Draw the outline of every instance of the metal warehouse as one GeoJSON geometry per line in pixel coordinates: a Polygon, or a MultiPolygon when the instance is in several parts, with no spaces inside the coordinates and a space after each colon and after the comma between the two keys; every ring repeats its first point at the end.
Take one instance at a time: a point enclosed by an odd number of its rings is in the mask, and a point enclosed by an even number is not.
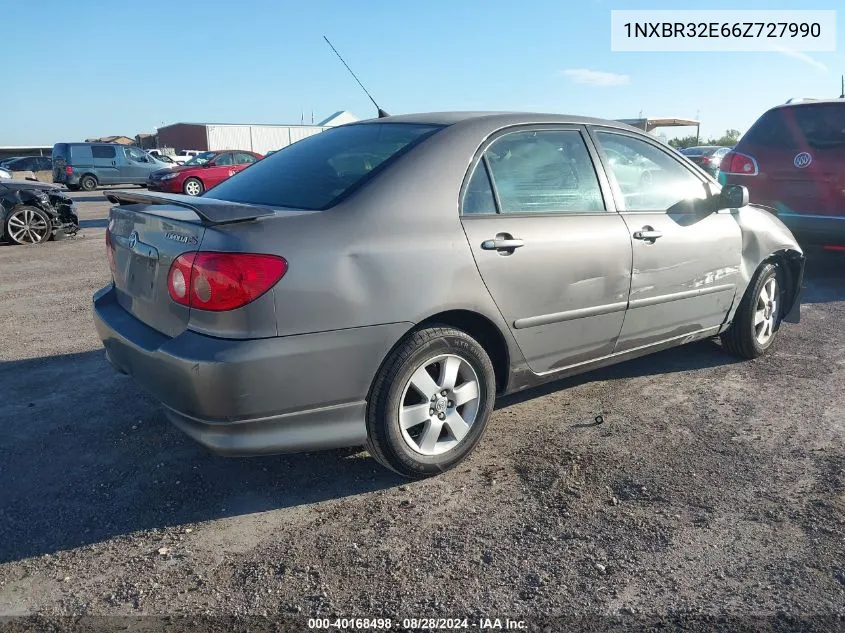
{"type": "Polygon", "coordinates": [[[304,138],[328,129],[328,126],[308,125],[252,125],[193,123],[177,123],[159,128],[157,132],[159,147],[167,147],[176,149],[211,150],[237,149],[254,151],[263,154],[269,151],[278,150],[304,138]]]}

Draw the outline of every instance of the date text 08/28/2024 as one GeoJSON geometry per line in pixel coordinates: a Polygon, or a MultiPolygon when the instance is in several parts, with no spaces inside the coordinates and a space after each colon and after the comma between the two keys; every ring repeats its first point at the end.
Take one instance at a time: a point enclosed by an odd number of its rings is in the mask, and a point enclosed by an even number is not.
{"type": "Polygon", "coordinates": [[[462,618],[405,618],[400,621],[394,621],[390,618],[308,618],[308,629],[317,630],[389,630],[395,627],[405,630],[421,631],[440,630],[467,630],[471,629],[482,631],[509,630],[527,630],[527,623],[523,620],[518,620],[506,618],[497,618],[481,617],[476,619],[462,618]]]}

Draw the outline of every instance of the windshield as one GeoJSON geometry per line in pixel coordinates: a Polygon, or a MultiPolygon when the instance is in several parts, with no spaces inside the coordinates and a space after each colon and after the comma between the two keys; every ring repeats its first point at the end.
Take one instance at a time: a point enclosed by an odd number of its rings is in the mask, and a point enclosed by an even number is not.
{"type": "Polygon", "coordinates": [[[213,160],[218,154],[218,152],[205,152],[200,154],[185,162],[185,165],[203,165],[213,160]]]}
{"type": "Polygon", "coordinates": [[[332,206],[365,183],[388,164],[437,131],[441,126],[401,123],[368,123],[341,126],[311,136],[274,153],[225,181],[207,193],[207,197],[245,203],[313,210],[322,210],[332,206]]]}

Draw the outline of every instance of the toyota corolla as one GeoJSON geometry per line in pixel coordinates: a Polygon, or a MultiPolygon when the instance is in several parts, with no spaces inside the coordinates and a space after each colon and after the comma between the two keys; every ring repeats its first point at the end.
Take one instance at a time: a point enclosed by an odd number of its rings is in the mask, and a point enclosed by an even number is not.
{"type": "Polygon", "coordinates": [[[156,396],[171,421],[202,444],[222,454],[247,455],[366,445],[375,460],[407,477],[423,477],[444,471],[464,459],[483,436],[497,396],[692,341],[719,336],[726,351],[749,359],[762,355],[774,344],[782,321],[798,321],[804,257],[790,231],[772,214],[748,204],[748,190],[736,185],[722,187],[660,141],[624,124],[578,117],[516,113],[443,113],[386,117],[337,127],[288,146],[197,197],[139,192],[108,192],[112,206],[106,237],[112,281],[93,296],[95,323],[110,362],[156,396]]]}

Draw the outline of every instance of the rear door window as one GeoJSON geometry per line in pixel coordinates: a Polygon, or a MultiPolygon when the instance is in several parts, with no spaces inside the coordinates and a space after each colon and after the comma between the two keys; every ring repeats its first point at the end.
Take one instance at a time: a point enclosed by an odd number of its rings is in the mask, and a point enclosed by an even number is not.
{"type": "Polygon", "coordinates": [[[464,194],[461,211],[463,215],[493,214],[497,213],[497,208],[488,172],[484,161],[480,161],[476,167],[473,174],[468,183],[464,194]]]}
{"type": "Polygon", "coordinates": [[[560,213],[599,212],[605,210],[597,175],[583,138],[578,130],[530,130],[506,134],[493,142],[485,153],[494,185],[499,197],[500,213],[560,213]]]}
{"type": "Polygon", "coordinates": [[[322,210],[333,206],[374,177],[392,162],[439,130],[442,126],[406,123],[361,123],[341,126],[310,136],[276,152],[218,185],[206,195],[213,198],[245,203],[313,210],[322,210]]]}

